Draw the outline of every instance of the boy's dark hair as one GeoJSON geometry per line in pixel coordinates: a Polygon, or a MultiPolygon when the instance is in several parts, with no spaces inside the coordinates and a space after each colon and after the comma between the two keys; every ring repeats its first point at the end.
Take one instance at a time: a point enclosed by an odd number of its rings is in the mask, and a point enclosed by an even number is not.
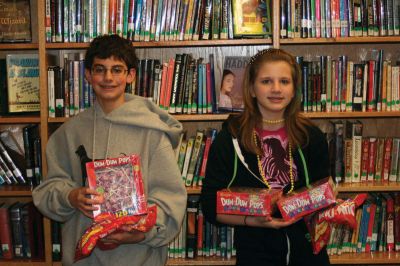
{"type": "Polygon", "coordinates": [[[100,59],[106,59],[112,57],[119,60],[124,61],[129,69],[137,69],[137,64],[138,60],[136,56],[135,49],[132,45],[132,42],[117,35],[105,35],[94,38],[86,52],[85,59],[85,68],[91,70],[95,56],[100,59]]]}

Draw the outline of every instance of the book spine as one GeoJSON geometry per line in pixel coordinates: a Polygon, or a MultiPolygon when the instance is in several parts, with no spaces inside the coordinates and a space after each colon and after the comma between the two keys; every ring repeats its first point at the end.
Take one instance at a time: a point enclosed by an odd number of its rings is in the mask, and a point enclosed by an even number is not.
{"type": "Polygon", "coordinates": [[[386,221],[387,225],[386,234],[386,246],[388,251],[393,251],[395,250],[394,241],[394,225],[395,227],[394,220],[394,199],[389,196],[388,195],[387,202],[387,210],[386,221]]]}
{"type": "Polygon", "coordinates": [[[368,172],[367,181],[374,181],[375,177],[375,163],[377,155],[377,139],[374,137],[370,137],[369,140],[369,144],[368,163],[368,172]]]}
{"type": "Polygon", "coordinates": [[[23,243],[23,226],[21,218],[20,202],[17,202],[10,207],[10,219],[12,231],[13,241],[13,246],[14,254],[16,258],[21,258],[24,256],[23,243]]]}
{"type": "Polygon", "coordinates": [[[366,138],[362,140],[362,145],[361,170],[361,181],[367,181],[369,161],[369,156],[368,158],[369,152],[369,148],[370,144],[369,139],[366,138]]]}
{"type": "Polygon", "coordinates": [[[12,233],[9,214],[8,206],[6,205],[1,206],[0,204],[0,236],[1,250],[2,258],[7,259],[11,259],[14,257],[13,252],[12,237],[12,233]]]}

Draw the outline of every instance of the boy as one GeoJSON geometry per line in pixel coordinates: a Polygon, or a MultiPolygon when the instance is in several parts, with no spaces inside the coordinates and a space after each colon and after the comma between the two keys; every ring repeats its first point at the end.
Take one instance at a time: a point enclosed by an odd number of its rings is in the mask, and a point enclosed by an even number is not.
{"type": "Polygon", "coordinates": [[[90,256],[78,261],[73,265],[164,265],[167,257],[167,245],[178,232],[184,216],[187,196],[174,155],[173,150],[178,144],[182,126],[179,122],[145,98],[124,94],[126,85],[135,79],[137,59],[132,44],[127,40],[115,35],[98,37],[92,41],[85,55],[85,77],[92,86],[96,96],[96,101],[93,107],[63,124],[50,138],[46,148],[48,168],[47,180],[33,190],[34,203],[43,214],[54,220],[64,222],[62,230],[62,265],[72,265],[74,261],[75,248],[84,231],[92,224],[92,212],[96,208],[92,205],[102,203],[101,196],[91,200],[91,195],[99,196],[97,192],[87,187],[85,163],[94,159],[114,158],[123,155],[138,154],[141,158],[141,167],[145,194],[149,205],[157,205],[157,220],[155,225],[147,234],[138,231],[114,233],[101,240],[106,244],[118,244],[117,248],[107,251],[95,248],[90,256]]]}

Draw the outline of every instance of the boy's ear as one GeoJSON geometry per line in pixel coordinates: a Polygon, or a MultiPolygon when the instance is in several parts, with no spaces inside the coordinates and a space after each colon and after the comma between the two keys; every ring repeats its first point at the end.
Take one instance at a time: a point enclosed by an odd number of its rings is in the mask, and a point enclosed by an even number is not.
{"type": "Polygon", "coordinates": [[[85,77],[87,81],[91,84],[91,71],[90,70],[85,68],[85,77]]]}
{"type": "Polygon", "coordinates": [[[132,69],[128,70],[127,83],[131,83],[135,80],[136,74],[136,69],[134,68],[130,68],[132,69]]]}

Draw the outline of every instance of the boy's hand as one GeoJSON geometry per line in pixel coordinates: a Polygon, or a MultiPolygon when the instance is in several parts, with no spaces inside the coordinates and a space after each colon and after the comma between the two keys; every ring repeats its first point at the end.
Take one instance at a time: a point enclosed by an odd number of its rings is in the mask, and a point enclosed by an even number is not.
{"type": "Polygon", "coordinates": [[[142,232],[137,230],[133,230],[128,232],[126,231],[119,231],[115,232],[100,240],[101,241],[106,244],[112,244],[110,243],[119,244],[132,244],[140,242],[144,240],[146,235],[142,232]]]}
{"type": "Polygon", "coordinates": [[[90,218],[93,218],[93,211],[98,209],[98,208],[94,206],[94,205],[103,203],[104,199],[100,193],[95,190],[91,189],[87,187],[82,187],[74,189],[69,193],[68,197],[68,201],[69,199],[71,205],[82,212],[84,215],[90,218]],[[91,196],[96,196],[93,200],[91,196]]]}

